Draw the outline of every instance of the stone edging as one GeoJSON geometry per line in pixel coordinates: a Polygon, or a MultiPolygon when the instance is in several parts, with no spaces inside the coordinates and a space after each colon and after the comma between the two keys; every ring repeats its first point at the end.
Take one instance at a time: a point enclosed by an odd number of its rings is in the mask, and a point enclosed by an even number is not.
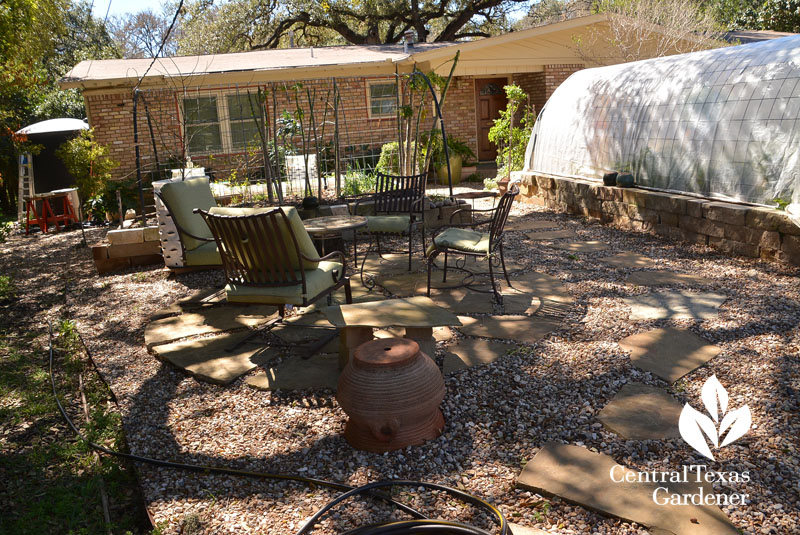
{"type": "Polygon", "coordinates": [[[730,254],[800,265],[800,227],[784,213],[773,209],[715,201],[688,196],[631,188],[608,187],[594,181],[550,176],[523,172],[514,174],[520,177],[520,197],[523,201],[545,206],[555,211],[585,216],[628,230],[654,233],[677,240],[710,246],[730,254]]]}

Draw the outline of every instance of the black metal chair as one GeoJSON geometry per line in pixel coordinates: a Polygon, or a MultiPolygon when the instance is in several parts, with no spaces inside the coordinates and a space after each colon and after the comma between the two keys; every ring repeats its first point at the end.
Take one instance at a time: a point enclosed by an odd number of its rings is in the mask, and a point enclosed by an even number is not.
{"type": "Polygon", "coordinates": [[[381,237],[388,236],[408,235],[408,269],[411,270],[412,262],[414,227],[419,227],[422,235],[423,252],[426,246],[424,213],[426,208],[424,202],[428,173],[407,176],[391,175],[377,172],[375,192],[358,200],[353,207],[353,214],[359,214],[361,204],[372,203],[372,215],[367,215],[367,225],[366,230],[373,238],[362,260],[361,273],[362,282],[364,282],[364,267],[368,256],[375,249],[381,258],[384,252],[381,246],[381,237]]]}
{"type": "MultiPolygon", "coordinates": [[[[504,229],[514,200],[520,189],[515,183],[501,198],[495,208],[484,210],[472,210],[472,214],[477,213],[491,214],[491,218],[471,223],[451,225],[443,229],[433,237],[432,244],[426,249],[427,265],[427,294],[430,298],[431,286],[431,270],[435,259],[440,253],[444,253],[443,277],[442,282],[446,282],[448,265],[448,254],[464,255],[465,261],[467,257],[487,258],[489,266],[488,274],[492,285],[492,292],[498,303],[502,303],[502,297],[495,282],[493,264],[498,256],[507,284],[511,285],[506,268],[503,253],[504,229]],[[472,228],[489,224],[488,232],[480,232],[472,228]]],[[[483,273],[474,273],[463,267],[456,268],[466,272],[468,276],[464,285],[476,291],[483,291],[474,287],[471,283],[475,276],[483,273]]],[[[450,222],[460,215],[458,209],[451,216],[450,222]]]]}

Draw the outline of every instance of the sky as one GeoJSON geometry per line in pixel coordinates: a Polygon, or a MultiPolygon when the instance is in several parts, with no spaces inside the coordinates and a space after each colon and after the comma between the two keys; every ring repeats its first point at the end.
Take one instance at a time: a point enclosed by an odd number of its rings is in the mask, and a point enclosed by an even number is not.
{"type": "Polygon", "coordinates": [[[159,13],[165,0],[109,0],[94,0],[93,11],[94,16],[102,19],[105,16],[110,4],[109,17],[117,15],[123,15],[127,13],[134,13],[150,9],[157,13],[159,13]]]}

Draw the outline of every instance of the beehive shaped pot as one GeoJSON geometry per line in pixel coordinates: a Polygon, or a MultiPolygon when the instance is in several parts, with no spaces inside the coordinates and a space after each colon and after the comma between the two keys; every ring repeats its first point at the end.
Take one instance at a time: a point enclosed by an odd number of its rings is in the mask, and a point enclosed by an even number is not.
{"type": "Polygon", "coordinates": [[[340,375],[336,397],[341,407],[349,417],[345,430],[345,438],[354,448],[374,452],[385,452],[423,443],[439,436],[444,426],[444,418],[439,406],[443,399],[445,390],[443,378],[439,369],[432,359],[420,351],[417,343],[410,339],[392,338],[366,342],[357,348],[353,358],[340,375]]]}

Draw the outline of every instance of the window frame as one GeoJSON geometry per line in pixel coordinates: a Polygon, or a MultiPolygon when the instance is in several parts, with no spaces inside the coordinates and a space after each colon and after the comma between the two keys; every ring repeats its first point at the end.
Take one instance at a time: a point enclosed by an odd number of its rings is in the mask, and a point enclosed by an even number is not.
{"type": "MultiPolygon", "coordinates": [[[[189,154],[198,156],[243,154],[247,152],[247,146],[235,147],[233,138],[231,118],[228,100],[228,96],[247,96],[246,92],[225,89],[215,90],[211,89],[180,92],[176,96],[181,124],[183,141],[189,154]],[[219,150],[210,150],[198,152],[189,151],[188,128],[192,126],[201,126],[206,124],[219,124],[221,145],[219,150]],[[185,100],[216,97],[217,117],[217,123],[187,123],[185,119],[186,111],[185,100]]],[[[247,119],[235,119],[233,123],[237,124],[247,119]]]]}
{"type": "Polygon", "coordinates": [[[396,81],[394,79],[386,78],[387,79],[367,80],[365,84],[367,117],[370,119],[386,119],[395,118],[397,111],[398,89],[396,81]],[[390,113],[384,114],[374,114],[372,110],[372,98],[371,87],[377,85],[391,85],[395,87],[394,103],[394,108],[390,113]]]}

